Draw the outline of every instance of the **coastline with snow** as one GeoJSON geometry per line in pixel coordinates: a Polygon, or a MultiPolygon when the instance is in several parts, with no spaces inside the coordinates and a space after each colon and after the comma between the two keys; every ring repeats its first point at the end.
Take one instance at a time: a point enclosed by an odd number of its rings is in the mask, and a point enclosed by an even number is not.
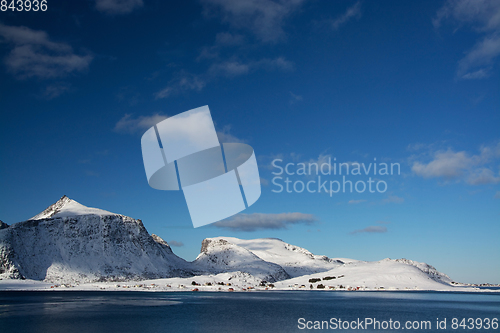
{"type": "Polygon", "coordinates": [[[316,255],[305,249],[274,238],[246,240],[230,237],[207,238],[203,240],[200,253],[194,261],[189,262],[175,255],[169,245],[157,235],[149,235],[141,220],[82,205],[65,196],[29,220],[9,225],[2,223],[0,231],[0,290],[74,290],[203,291],[240,292],[302,290],[337,291],[443,291],[495,292],[500,290],[478,288],[478,286],[459,283],[427,264],[405,259],[386,259],[371,262],[342,258],[332,258],[322,255],[316,255]]]}

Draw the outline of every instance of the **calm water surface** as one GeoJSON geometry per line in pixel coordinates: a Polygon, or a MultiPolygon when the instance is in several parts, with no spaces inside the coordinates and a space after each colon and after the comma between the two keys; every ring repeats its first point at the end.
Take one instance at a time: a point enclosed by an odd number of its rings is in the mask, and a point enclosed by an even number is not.
{"type": "MultiPolygon", "coordinates": [[[[309,321],[329,321],[331,317],[349,321],[374,317],[377,321],[399,321],[403,326],[406,321],[431,321],[432,327],[427,332],[439,331],[498,332],[500,329],[451,329],[452,318],[496,318],[500,319],[500,294],[492,293],[388,292],[346,292],[302,291],[227,293],[205,292],[72,292],[65,291],[32,292],[0,291],[0,332],[72,332],[136,332],[140,333],[155,332],[304,332],[308,329],[299,329],[299,317],[309,321]],[[447,329],[436,330],[436,318],[447,320],[447,329]]],[[[353,331],[341,329],[327,331],[353,331]]],[[[388,329],[375,331],[396,331],[388,329]]],[[[374,331],[365,327],[364,331],[374,331]]]]}

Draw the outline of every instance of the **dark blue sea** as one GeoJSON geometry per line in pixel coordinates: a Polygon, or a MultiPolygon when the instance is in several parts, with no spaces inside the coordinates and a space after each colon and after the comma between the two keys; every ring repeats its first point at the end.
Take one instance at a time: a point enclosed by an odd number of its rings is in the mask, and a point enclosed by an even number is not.
{"type": "Polygon", "coordinates": [[[35,332],[39,333],[50,332],[76,333],[83,332],[131,332],[136,333],[159,332],[292,332],[319,331],[319,327],[326,331],[363,331],[394,332],[408,329],[431,332],[492,332],[499,331],[498,324],[500,317],[500,293],[391,292],[285,291],[233,293],[221,292],[122,292],[92,291],[78,292],[64,291],[36,292],[4,291],[0,294],[0,332],[35,332]]]}

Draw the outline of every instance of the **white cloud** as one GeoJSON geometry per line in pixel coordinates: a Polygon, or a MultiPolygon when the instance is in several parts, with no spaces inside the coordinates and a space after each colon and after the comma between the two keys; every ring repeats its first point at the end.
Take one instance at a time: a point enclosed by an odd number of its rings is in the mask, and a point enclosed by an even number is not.
{"type": "Polygon", "coordinates": [[[6,58],[5,63],[9,72],[13,73],[17,78],[25,78],[36,77],[44,79],[58,77],[62,77],[75,72],[81,72],[87,70],[89,65],[93,58],[90,54],[81,55],[75,54],[71,46],[65,43],[51,41],[47,33],[39,30],[34,30],[21,26],[8,26],[0,23],[0,35],[3,39],[2,42],[11,44],[13,48],[6,58]]]}
{"type": "Polygon", "coordinates": [[[244,43],[245,39],[243,35],[239,34],[234,34],[226,32],[221,32],[216,35],[215,44],[219,46],[238,45],[240,45],[244,43]]]}
{"type": "Polygon", "coordinates": [[[227,32],[221,32],[216,34],[214,45],[210,46],[206,46],[201,50],[200,54],[197,58],[198,61],[204,59],[214,59],[219,58],[220,53],[223,48],[234,47],[232,48],[245,44],[246,40],[244,36],[240,34],[235,34],[227,32]]]}
{"type": "Polygon", "coordinates": [[[43,94],[45,98],[50,100],[51,99],[55,98],[70,90],[71,89],[71,85],[67,83],[61,82],[63,83],[57,83],[46,86],[43,90],[43,94]]]}
{"type": "Polygon", "coordinates": [[[353,231],[349,234],[367,233],[383,233],[387,232],[387,228],[384,226],[369,226],[365,228],[353,231]]]}
{"type": "Polygon", "coordinates": [[[217,133],[218,139],[220,143],[245,143],[245,141],[238,138],[234,136],[234,135],[230,133],[231,127],[230,125],[227,125],[223,127],[221,131],[217,131],[217,133]]]}
{"type": "Polygon", "coordinates": [[[249,30],[257,36],[262,42],[273,42],[283,38],[285,34],[283,29],[284,21],[288,17],[300,7],[304,0],[205,0],[201,0],[205,8],[205,14],[208,16],[221,16],[223,21],[228,23],[235,28],[241,28],[249,30]]]}
{"type": "Polygon", "coordinates": [[[267,186],[269,185],[269,181],[267,179],[260,177],[260,184],[263,186],[267,186]]]}
{"type": "Polygon", "coordinates": [[[489,77],[491,68],[494,59],[500,55],[500,35],[492,35],[486,37],[475,45],[472,50],[468,52],[464,58],[460,60],[458,67],[457,75],[464,79],[479,79],[489,77]],[[483,68],[476,69],[481,66],[483,68]]]}
{"type": "Polygon", "coordinates": [[[209,70],[209,74],[214,78],[220,76],[232,77],[246,74],[253,70],[262,69],[270,71],[277,70],[288,71],[294,69],[294,64],[283,57],[278,57],[273,59],[264,58],[257,61],[242,62],[237,60],[233,60],[222,62],[216,63],[211,66],[209,70]]]}
{"type": "Polygon", "coordinates": [[[96,0],[96,8],[98,11],[113,15],[123,14],[127,14],[138,8],[143,7],[143,0],[96,0]]]}
{"type": "Polygon", "coordinates": [[[468,177],[466,181],[468,184],[472,185],[476,185],[495,184],[500,183],[500,177],[496,176],[495,175],[493,171],[487,168],[479,168],[477,169],[472,171],[470,175],[468,177]]]}
{"type": "Polygon", "coordinates": [[[467,73],[462,75],[462,78],[465,79],[480,79],[489,77],[490,73],[490,68],[487,69],[483,68],[476,71],[467,73]]]}
{"type": "Polygon", "coordinates": [[[494,197],[496,199],[500,199],[500,191],[497,191],[494,197]]]}
{"type": "MultiPolygon", "coordinates": [[[[141,133],[145,131],[153,126],[158,123],[168,118],[168,116],[158,113],[148,116],[142,116],[134,117],[130,114],[125,114],[116,124],[114,128],[115,132],[128,134],[141,133]]],[[[231,125],[226,125],[219,131],[217,131],[217,135],[220,143],[245,143],[245,140],[240,139],[235,136],[230,132],[231,128],[231,125]]]]}
{"type": "Polygon", "coordinates": [[[452,19],[459,23],[465,24],[466,23],[471,24],[476,31],[497,31],[500,27],[500,18],[499,14],[500,8],[500,3],[495,0],[448,0],[438,11],[433,23],[435,27],[440,27],[445,19],[452,19]]]}
{"type": "Polygon", "coordinates": [[[246,64],[238,61],[227,61],[225,62],[217,63],[212,65],[209,70],[209,73],[214,76],[220,76],[220,75],[228,77],[232,77],[241,75],[246,74],[250,71],[251,64],[247,63],[246,64]]]}
{"type": "Polygon", "coordinates": [[[437,28],[441,26],[443,22],[448,20],[453,22],[461,27],[466,26],[470,26],[474,31],[486,35],[478,42],[467,53],[464,58],[459,61],[457,72],[458,77],[464,79],[480,79],[488,77],[491,69],[495,60],[500,54],[500,2],[496,0],[448,0],[443,7],[439,9],[433,22],[434,26],[437,28]]]}
{"type": "Polygon", "coordinates": [[[448,179],[458,178],[475,163],[473,159],[467,155],[464,151],[460,152],[455,152],[451,150],[446,151],[436,152],[433,160],[428,163],[415,162],[412,167],[412,171],[416,174],[425,178],[442,177],[448,179]]]}
{"type": "Polygon", "coordinates": [[[387,198],[382,201],[385,203],[403,203],[405,199],[397,196],[391,196],[391,195],[387,198]]]}
{"type": "Polygon", "coordinates": [[[290,104],[293,104],[297,102],[303,101],[303,96],[294,94],[294,93],[290,91],[290,93],[289,91],[291,97],[290,102],[290,104]]]}
{"type": "Polygon", "coordinates": [[[345,13],[335,19],[331,21],[331,25],[334,30],[338,30],[339,28],[350,20],[353,19],[359,19],[361,16],[361,5],[359,1],[352,6],[347,9],[345,13]]]}
{"type": "Polygon", "coordinates": [[[185,91],[201,91],[208,83],[221,77],[231,78],[247,74],[253,71],[262,69],[270,71],[277,70],[286,71],[293,70],[294,64],[283,57],[279,57],[272,59],[265,58],[255,61],[244,62],[237,60],[231,60],[219,62],[212,64],[206,73],[201,75],[195,75],[182,72],[175,78],[171,80],[167,86],[155,94],[157,99],[167,98],[185,91]]]}
{"type": "Polygon", "coordinates": [[[288,225],[299,224],[304,224],[308,225],[313,224],[316,220],[315,216],[311,214],[305,214],[296,212],[294,213],[266,214],[261,213],[245,214],[238,214],[228,219],[214,223],[213,225],[220,228],[224,228],[236,231],[245,231],[247,232],[262,229],[287,229],[288,225]]]}
{"type": "Polygon", "coordinates": [[[167,243],[168,244],[171,246],[178,247],[180,247],[184,246],[184,243],[179,241],[172,240],[167,243]]]}
{"type": "Polygon", "coordinates": [[[367,201],[365,200],[351,200],[347,203],[350,204],[359,204],[367,201]]]}
{"type": "Polygon", "coordinates": [[[293,70],[295,66],[293,62],[287,60],[283,57],[276,57],[278,58],[270,59],[262,59],[254,63],[257,68],[263,68],[269,70],[277,70],[288,71],[293,70]]]}
{"type": "MultiPolygon", "coordinates": [[[[500,182],[500,177],[492,170],[498,167],[497,161],[500,157],[500,143],[490,146],[482,146],[479,154],[474,155],[463,151],[457,152],[450,149],[445,151],[441,150],[429,153],[430,161],[426,162],[418,161],[413,161],[412,170],[416,175],[425,178],[442,178],[448,181],[453,180],[460,181],[462,180],[471,185],[495,184],[500,182]]],[[[420,155],[419,159],[423,158],[420,155]]]]}
{"type": "Polygon", "coordinates": [[[155,95],[157,99],[167,98],[173,95],[176,95],[182,92],[191,90],[198,91],[202,90],[206,85],[206,79],[200,76],[189,74],[182,72],[176,78],[172,79],[166,87],[156,93],[155,95]]]}
{"type": "Polygon", "coordinates": [[[115,126],[114,130],[118,132],[131,134],[140,131],[144,131],[148,129],[154,125],[168,117],[164,115],[156,113],[156,114],[149,116],[140,116],[135,118],[130,114],[126,114],[119,120],[115,126]]]}

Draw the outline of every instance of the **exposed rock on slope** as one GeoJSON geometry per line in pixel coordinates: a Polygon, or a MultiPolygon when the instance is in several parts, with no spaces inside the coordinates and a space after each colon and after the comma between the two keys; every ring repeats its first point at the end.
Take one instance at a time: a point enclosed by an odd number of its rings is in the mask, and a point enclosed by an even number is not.
{"type": "Polygon", "coordinates": [[[84,282],[110,280],[121,280],[155,278],[178,276],[186,276],[191,274],[190,264],[173,254],[169,246],[157,236],[151,237],[140,220],[84,206],[64,196],[57,202],[31,220],[20,222],[0,231],[0,274],[5,277],[18,278],[25,278],[55,282],[84,282]]]}
{"type": "Polygon", "coordinates": [[[208,238],[202,241],[201,253],[196,259],[194,263],[205,270],[215,273],[238,271],[250,274],[261,279],[269,282],[273,282],[289,278],[289,276],[281,266],[270,262],[265,261],[246,249],[228,241],[223,238],[208,238]]]}
{"type": "Polygon", "coordinates": [[[315,255],[303,248],[286,243],[278,239],[266,239],[243,240],[231,237],[208,238],[202,241],[201,252],[194,262],[188,262],[176,256],[168,244],[156,235],[149,235],[141,220],[82,205],[64,195],[60,200],[29,220],[9,225],[0,221],[0,279],[25,279],[42,280],[54,283],[80,283],[102,281],[140,280],[173,277],[188,277],[204,275],[203,279],[211,279],[215,273],[244,285],[259,285],[262,280],[275,283],[278,288],[292,288],[304,285],[338,288],[348,286],[373,289],[390,288],[439,290],[452,284],[452,279],[429,265],[405,259],[385,259],[374,263],[349,259],[331,259],[325,256],[315,255]]]}
{"type": "Polygon", "coordinates": [[[3,229],[8,228],[9,226],[9,225],[0,220],[0,230],[3,229]]]}
{"type": "Polygon", "coordinates": [[[217,237],[212,240],[222,239],[244,248],[251,252],[263,260],[274,263],[281,266],[285,270],[289,276],[294,277],[321,272],[328,271],[345,263],[342,261],[328,258],[327,256],[313,254],[309,251],[303,248],[289,244],[279,239],[273,238],[269,238],[246,240],[230,237],[217,237]]]}

